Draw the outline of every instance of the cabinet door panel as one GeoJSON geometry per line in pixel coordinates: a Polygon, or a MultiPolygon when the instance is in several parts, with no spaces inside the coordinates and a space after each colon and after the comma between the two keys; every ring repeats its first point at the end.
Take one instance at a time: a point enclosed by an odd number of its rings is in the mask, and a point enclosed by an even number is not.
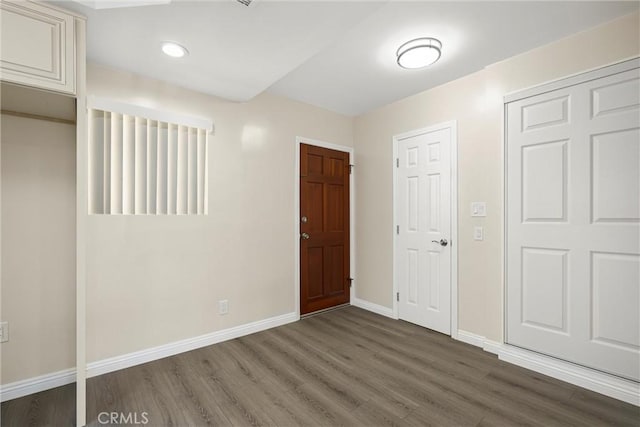
{"type": "Polygon", "coordinates": [[[0,78],[5,81],[56,91],[75,94],[75,79],[74,72],[75,66],[74,43],[74,17],[59,10],[50,8],[43,5],[29,2],[16,3],[4,1],[0,4],[1,41],[0,78]]]}

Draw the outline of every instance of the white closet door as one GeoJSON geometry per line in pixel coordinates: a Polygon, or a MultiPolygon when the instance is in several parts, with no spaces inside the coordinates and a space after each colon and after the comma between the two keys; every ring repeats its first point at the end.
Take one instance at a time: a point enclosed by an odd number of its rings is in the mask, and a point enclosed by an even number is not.
{"type": "Polygon", "coordinates": [[[640,376],[640,74],[638,68],[527,98],[507,104],[507,343],[519,346],[637,381],[640,376]]]}

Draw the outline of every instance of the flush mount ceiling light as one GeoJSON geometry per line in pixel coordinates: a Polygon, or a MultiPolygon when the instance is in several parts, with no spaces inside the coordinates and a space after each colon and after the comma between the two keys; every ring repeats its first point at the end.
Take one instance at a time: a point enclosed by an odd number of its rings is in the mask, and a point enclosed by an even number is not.
{"type": "Polygon", "coordinates": [[[174,42],[166,41],[162,43],[162,51],[167,55],[175,58],[179,58],[183,57],[188,54],[188,50],[184,47],[174,42]]]}
{"type": "Polygon", "coordinates": [[[436,62],[441,56],[442,43],[438,39],[427,37],[411,40],[401,45],[397,51],[397,62],[400,67],[407,69],[412,69],[423,68],[436,62]]]}

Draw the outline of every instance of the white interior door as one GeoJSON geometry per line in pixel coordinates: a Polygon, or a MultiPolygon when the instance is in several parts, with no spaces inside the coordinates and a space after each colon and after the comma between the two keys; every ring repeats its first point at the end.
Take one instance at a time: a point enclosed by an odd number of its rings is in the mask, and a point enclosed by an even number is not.
{"type": "Polygon", "coordinates": [[[640,380],[640,75],[636,68],[509,103],[507,109],[507,342],[516,345],[634,380],[640,380]]]}
{"type": "Polygon", "coordinates": [[[398,149],[395,200],[397,227],[395,260],[398,289],[398,318],[447,334],[451,332],[451,171],[451,128],[445,128],[401,139],[396,143],[398,149]]]}

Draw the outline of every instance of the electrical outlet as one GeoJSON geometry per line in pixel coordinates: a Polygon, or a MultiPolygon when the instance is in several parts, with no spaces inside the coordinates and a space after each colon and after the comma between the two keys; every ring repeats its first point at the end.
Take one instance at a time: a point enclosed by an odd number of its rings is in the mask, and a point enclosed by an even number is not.
{"type": "Polygon", "coordinates": [[[220,315],[224,315],[228,314],[228,300],[220,300],[218,304],[219,309],[219,313],[220,315]]]}
{"type": "Polygon", "coordinates": [[[7,342],[9,339],[9,327],[8,322],[0,322],[0,342],[7,342]]]}

